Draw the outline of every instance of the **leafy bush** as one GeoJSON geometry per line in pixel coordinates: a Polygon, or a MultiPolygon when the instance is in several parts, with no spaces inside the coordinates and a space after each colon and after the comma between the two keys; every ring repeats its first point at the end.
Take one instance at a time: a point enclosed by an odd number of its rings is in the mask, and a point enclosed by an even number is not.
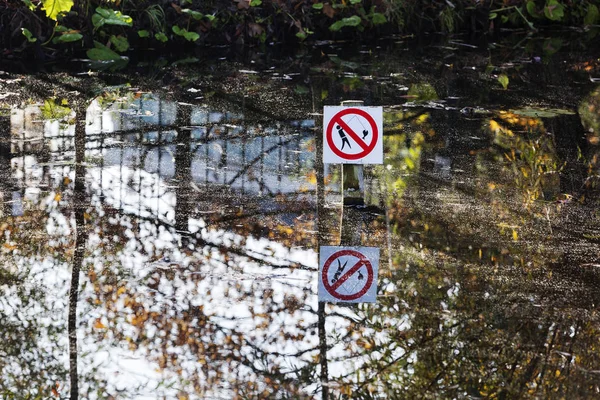
{"type": "Polygon", "coordinates": [[[97,61],[121,63],[126,61],[124,55],[133,47],[138,48],[162,46],[173,40],[176,47],[219,42],[258,44],[274,41],[294,42],[341,37],[365,37],[383,33],[474,30],[488,33],[501,26],[520,27],[535,31],[546,25],[563,24],[580,26],[589,29],[596,29],[600,21],[599,0],[540,0],[476,2],[472,0],[438,1],[380,0],[376,2],[365,0],[214,0],[201,2],[197,0],[177,0],[173,2],[134,1],[64,0],[5,0],[0,5],[0,15],[6,27],[0,36],[0,46],[10,49],[21,47],[28,49],[46,49],[69,51],[85,50],[89,58],[97,61]]]}

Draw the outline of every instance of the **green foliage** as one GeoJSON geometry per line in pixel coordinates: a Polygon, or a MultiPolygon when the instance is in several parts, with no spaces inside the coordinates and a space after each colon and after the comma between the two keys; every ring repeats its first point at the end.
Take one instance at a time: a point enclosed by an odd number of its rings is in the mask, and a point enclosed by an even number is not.
{"type": "Polygon", "coordinates": [[[500,74],[497,79],[500,84],[502,85],[503,89],[507,89],[509,83],[509,79],[507,75],[503,74],[500,74]]]}
{"type": "Polygon", "coordinates": [[[584,24],[587,25],[592,25],[598,23],[600,15],[600,14],[599,10],[597,6],[593,4],[589,4],[588,7],[587,12],[584,18],[584,24]]]}
{"type": "Polygon", "coordinates": [[[196,20],[200,20],[205,16],[201,13],[190,9],[181,9],[182,13],[190,15],[190,16],[196,20]]]}
{"type": "Polygon", "coordinates": [[[72,110],[68,105],[67,99],[63,99],[60,104],[56,104],[56,98],[50,98],[44,101],[44,105],[40,108],[43,118],[47,120],[58,120],[62,119],[71,114],[72,110]]]}
{"type": "Polygon", "coordinates": [[[168,41],[168,37],[163,32],[159,32],[154,35],[156,40],[160,41],[160,42],[164,43],[168,41]]]}
{"type": "Polygon", "coordinates": [[[439,98],[435,89],[431,84],[427,83],[416,83],[411,86],[407,94],[410,98],[415,100],[413,101],[423,102],[435,100],[439,98]]]}
{"type": "Polygon", "coordinates": [[[172,26],[172,30],[176,35],[184,37],[186,40],[191,41],[195,41],[199,39],[199,34],[195,32],[190,32],[185,29],[180,27],[176,25],[172,26]]]}
{"type": "Polygon", "coordinates": [[[83,35],[77,32],[66,32],[53,39],[52,42],[56,44],[57,43],[65,43],[78,41],[82,39],[83,35]]]}
{"type": "Polygon", "coordinates": [[[526,8],[528,12],[529,15],[537,19],[538,19],[542,18],[541,14],[537,9],[534,1],[532,0],[531,0],[526,3],[526,8]]]}
{"type": "Polygon", "coordinates": [[[35,5],[30,1],[32,0],[22,0],[22,1],[30,11],[32,11],[36,9],[36,5],[35,5]]]}
{"type": "Polygon", "coordinates": [[[544,9],[544,14],[549,20],[556,21],[561,21],[564,16],[564,5],[556,0],[548,0],[544,9]]]}
{"type": "Polygon", "coordinates": [[[544,53],[544,55],[549,56],[556,53],[563,46],[563,42],[561,38],[549,38],[544,41],[542,48],[544,53]]]}
{"type": "Polygon", "coordinates": [[[129,48],[129,43],[126,37],[122,36],[117,36],[113,35],[110,37],[110,41],[114,47],[118,52],[124,52],[128,50],[129,48]]]}
{"type": "Polygon", "coordinates": [[[33,37],[33,34],[26,28],[22,28],[22,34],[27,38],[28,42],[33,43],[37,41],[37,38],[33,37]]]}
{"type": "MultiPolygon", "coordinates": [[[[40,37],[50,37],[42,46],[73,42],[99,40],[106,44],[115,52],[123,52],[131,47],[125,38],[142,38],[141,47],[181,37],[189,42],[197,42],[202,34],[208,43],[212,40],[234,42],[242,35],[247,35],[250,42],[261,43],[272,40],[287,40],[291,35],[303,42],[315,33],[320,37],[326,38],[334,33],[344,34],[362,32],[370,29],[377,33],[397,33],[418,28],[429,31],[455,32],[475,26],[493,30],[499,25],[524,26],[535,32],[533,21],[538,25],[558,23],[585,26],[598,24],[600,13],[597,2],[590,0],[571,2],[564,0],[525,0],[517,2],[494,0],[474,6],[472,2],[464,0],[443,1],[439,2],[427,1],[420,6],[400,0],[388,0],[376,3],[368,3],[361,0],[319,1],[293,0],[288,4],[258,0],[233,0],[234,7],[227,8],[222,4],[182,0],[168,5],[151,2],[116,1],[85,3],[73,11],[74,0],[15,0],[25,15],[39,6],[46,14],[34,32],[40,37]],[[70,25],[59,29],[58,22],[70,25]],[[474,17],[478,22],[472,24],[474,17]],[[487,11],[487,17],[481,18],[487,11]],[[168,14],[163,7],[168,7],[168,14]]],[[[38,40],[25,28],[21,31],[30,44],[38,40]]],[[[105,50],[94,50],[92,54],[103,53],[105,50]]],[[[20,27],[33,25],[22,22],[20,27]]]]}
{"type": "Polygon", "coordinates": [[[73,0],[42,0],[42,5],[43,5],[42,9],[46,11],[46,16],[52,20],[57,21],[58,15],[62,13],[66,13],[70,11],[74,4],[73,0]]]}
{"type": "Polygon", "coordinates": [[[384,14],[374,12],[369,16],[371,17],[371,21],[374,25],[378,25],[385,24],[387,21],[387,19],[384,14]]]}
{"type": "Polygon", "coordinates": [[[102,44],[98,42],[94,42],[95,48],[88,50],[86,54],[91,59],[97,61],[114,61],[122,59],[117,53],[102,44]]]}
{"type": "Polygon", "coordinates": [[[343,19],[336,22],[329,27],[329,30],[334,31],[338,31],[344,27],[357,27],[361,25],[362,20],[359,16],[355,15],[347,18],[343,18],[343,19]]]}
{"type": "Polygon", "coordinates": [[[105,25],[113,25],[128,26],[132,26],[133,21],[131,17],[127,15],[123,15],[120,11],[116,11],[111,9],[107,9],[100,7],[95,9],[96,13],[92,17],[92,22],[95,28],[99,28],[105,25]]]}
{"type": "MultiPolygon", "coordinates": [[[[520,21],[524,22],[528,26],[530,30],[536,30],[533,24],[527,18],[524,14],[524,10],[521,9],[521,7],[513,6],[496,9],[489,12],[489,20],[497,19],[498,13],[503,13],[501,19],[503,23],[509,22],[512,24],[516,24],[520,21]],[[505,14],[508,13],[508,15],[505,14]]],[[[526,7],[532,8],[529,4],[526,4],[526,7]]],[[[532,6],[535,7],[535,4],[532,6]]],[[[531,9],[534,10],[534,8],[531,9]]]]}

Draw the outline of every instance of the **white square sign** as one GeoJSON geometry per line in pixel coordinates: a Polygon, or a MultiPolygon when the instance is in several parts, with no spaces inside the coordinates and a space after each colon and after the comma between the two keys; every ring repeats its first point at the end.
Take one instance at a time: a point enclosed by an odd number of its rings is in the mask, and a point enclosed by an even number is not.
{"type": "Polygon", "coordinates": [[[319,269],[318,296],[319,302],[376,303],[377,287],[377,281],[380,250],[375,247],[344,247],[320,246],[319,269]]]}
{"type": "Polygon", "coordinates": [[[324,125],[324,136],[323,163],[368,164],[383,164],[383,112],[382,107],[361,107],[325,106],[323,115],[324,125]]]}

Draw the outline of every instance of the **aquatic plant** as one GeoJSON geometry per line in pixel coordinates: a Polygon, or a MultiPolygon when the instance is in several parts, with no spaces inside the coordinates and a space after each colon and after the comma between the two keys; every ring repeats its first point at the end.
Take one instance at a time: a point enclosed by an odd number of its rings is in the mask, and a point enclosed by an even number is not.
{"type": "Polygon", "coordinates": [[[386,0],[378,2],[368,2],[363,0],[323,1],[294,0],[287,2],[276,0],[218,0],[207,2],[182,0],[166,4],[149,1],[135,2],[131,1],[57,0],[4,0],[0,5],[1,23],[6,27],[0,35],[0,45],[11,54],[17,49],[24,50],[23,55],[35,54],[38,58],[49,53],[88,50],[88,58],[99,61],[116,60],[115,56],[96,43],[121,56],[132,48],[140,49],[157,46],[171,40],[176,42],[175,49],[195,44],[214,43],[233,43],[258,45],[269,42],[287,42],[296,43],[314,39],[349,38],[365,38],[387,33],[416,32],[441,32],[450,33],[460,31],[494,32],[501,28],[524,28],[535,31],[546,25],[560,24],[580,27],[596,32],[600,19],[599,0],[574,1],[546,0],[474,2],[470,0],[439,1],[429,0],[418,3],[402,0],[386,0]]]}

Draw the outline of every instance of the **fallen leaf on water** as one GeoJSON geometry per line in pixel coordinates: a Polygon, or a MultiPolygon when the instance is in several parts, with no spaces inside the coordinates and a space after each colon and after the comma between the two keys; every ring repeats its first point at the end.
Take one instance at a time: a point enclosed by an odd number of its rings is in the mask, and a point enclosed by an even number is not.
{"type": "Polygon", "coordinates": [[[94,324],[94,328],[97,329],[103,329],[107,327],[102,323],[102,322],[100,318],[97,318],[94,324]]]}

